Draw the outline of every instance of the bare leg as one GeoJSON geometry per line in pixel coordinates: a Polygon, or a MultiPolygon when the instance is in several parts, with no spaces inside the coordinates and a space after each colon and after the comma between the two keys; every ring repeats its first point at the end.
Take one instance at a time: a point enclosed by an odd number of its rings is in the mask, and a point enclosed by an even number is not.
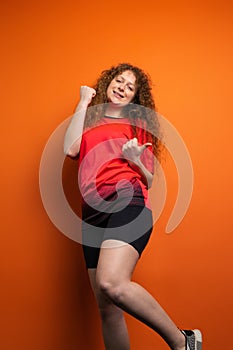
{"type": "MultiPolygon", "coordinates": [[[[103,243],[100,254],[99,261],[96,273],[96,285],[97,289],[119,307],[147,325],[159,334],[165,340],[172,350],[185,350],[185,337],[179,330],[159,304],[143,287],[131,281],[131,277],[138,260],[138,253],[132,246],[125,244],[120,247],[111,247],[116,245],[116,241],[108,240],[103,243]]],[[[109,350],[116,349],[110,344],[109,350]]],[[[118,350],[125,349],[125,348],[118,347],[118,350]]]]}
{"type": "Polygon", "coordinates": [[[96,269],[89,269],[88,272],[92,288],[94,292],[98,305],[102,323],[102,330],[105,347],[106,350],[130,350],[130,345],[129,338],[124,316],[122,310],[118,307],[104,294],[97,288],[96,281],[96,269]]]}

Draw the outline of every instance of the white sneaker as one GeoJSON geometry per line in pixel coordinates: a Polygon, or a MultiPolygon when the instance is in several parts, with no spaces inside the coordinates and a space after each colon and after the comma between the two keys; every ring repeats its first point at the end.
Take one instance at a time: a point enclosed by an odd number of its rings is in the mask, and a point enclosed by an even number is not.
{"type": "Polygon", "coordinates": [[[196,329],[194,330],[181,330],[181,332],[185,335],[186,341],[186,350],[202,350],[202,335],[200,330],[196,329]]]}

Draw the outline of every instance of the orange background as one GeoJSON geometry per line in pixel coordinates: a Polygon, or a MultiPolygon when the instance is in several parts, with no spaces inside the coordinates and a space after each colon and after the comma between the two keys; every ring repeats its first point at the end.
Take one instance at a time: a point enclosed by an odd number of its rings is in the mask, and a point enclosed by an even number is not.
{"type": "MultiPolygon", "coordinates": [[[[2,92],[1,113],[1,242],[0,267],[1,271],[0,308],[1,312],[0,345],[1,350],[90,350],[103,349],[97,308],[87,280],[80,245],[70,240],[57,230],[48,217],[41,202],[38,180],[40,159],[46,142],[58,125],[72,113],[78,99],[80,85],[91,85],[100,72],[114,64],[125,61],[138,65],[149,72],[154,82],[154,93],[159,111],[176,127],[188,147],[193,164],[195,177],[193,196],[188,212],[182,222],[172,234],[165,234],[165,228],[177,195],[177,173],[172,160],[169,156],[165,164],[168,193],[165,208],[155,227],[153,237],[138,266],[134,277],[144,285],[161,303],[179,327],[199,327],[204,333],[204,350],[229,350],[232,343],[232,176],[232,88],[233,84],[232,65],[233,6],[231,1],[139,1],[111,2],[106,0],[92,1],[15,1],[1,2],[1,69],[2,92]]],[[[127,317],[133,350],[168,349],[163,341],[149,329],[131,317],[127,317]]],[[[66,190],[70,193],[75,175],[75,163],[66,160],[64,172],[72,179],[66,190]]]]}

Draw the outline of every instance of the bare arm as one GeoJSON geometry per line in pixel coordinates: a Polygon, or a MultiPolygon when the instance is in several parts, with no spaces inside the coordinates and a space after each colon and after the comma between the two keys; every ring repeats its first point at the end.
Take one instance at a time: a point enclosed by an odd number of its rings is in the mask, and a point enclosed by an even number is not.
{"type": "Polygon", "coordinates": [[[89,104],[96,93],[95,90],[87,86],[81,86],[80,91],[80,101],[77,107],[69,125],[66,131],[64,139],[64,153],[70,157],[74,157],[78,155],[82,138],[83,128],[87,109],[89,104]]]}
{"type": "Polygon", "coordinates": [[[146,168],[142,162],[141,163],[140,157],[143,151],[147,146],[151,145],[151,143],[146,143],[143,145],[139,146],[137,138],[132,138],[134,139],[130,140],[123,145],[122,150],[125,157],[128,160],[129,164],[133,169],[141,174],[144,181],[143,181],[147,186],[149,189],[152,185],[153,179],[153,174],[146,168]]]}

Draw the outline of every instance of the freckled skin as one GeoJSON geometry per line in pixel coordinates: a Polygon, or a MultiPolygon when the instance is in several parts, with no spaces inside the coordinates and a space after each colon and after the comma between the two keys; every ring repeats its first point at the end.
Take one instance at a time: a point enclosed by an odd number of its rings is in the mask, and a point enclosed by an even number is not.
{"type": "Polygon", "coordinates": [[[136,90],[135,81],[136,83],[136,78],[133,72],[131,71],[124,71],[124,72],[114,78],[109,85],[107,91],[107,95],[109,102],[111,102],[117,104],[123,104],[123,105],[127,104],[131,102],[135,95],[136,90]]]}

